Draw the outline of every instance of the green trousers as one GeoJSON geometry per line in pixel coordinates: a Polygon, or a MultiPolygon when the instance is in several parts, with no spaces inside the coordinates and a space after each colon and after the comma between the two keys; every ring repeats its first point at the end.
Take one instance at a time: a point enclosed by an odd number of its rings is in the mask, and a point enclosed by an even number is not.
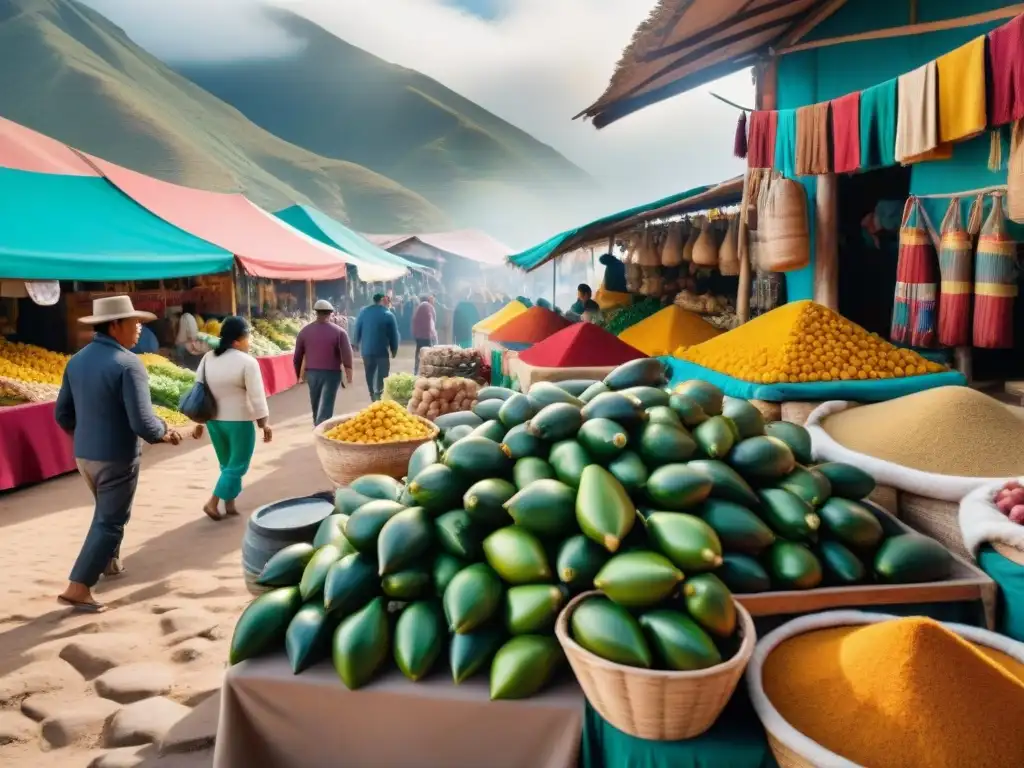
{"type": "Polygon", "coordinates": [[[209,434],[219,462],[220,475],[214,490],[214,495],[227,502],[236,499],[242,490],[242,478],[248,471],[255,447],[256,439],[256,430],[253,422],[245,421],[218,421],[214,420],[207,423],[209,434]]]}

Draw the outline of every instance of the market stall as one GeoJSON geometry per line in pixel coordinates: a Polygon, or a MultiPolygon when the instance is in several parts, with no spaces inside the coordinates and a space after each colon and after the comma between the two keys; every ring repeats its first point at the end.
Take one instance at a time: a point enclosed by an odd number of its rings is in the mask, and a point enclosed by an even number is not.
{"type": "MultiPolygon", "coordinates": [[[[395,380],[394,398],[321,425],[314,435],[325,471],[337,487],[334,507],[323,510],[317,531],[272,553],[252,582],[265,591],[245,610],[234,631],[217,760],[239,759],[254,733],[277,762],[298,759],[320,765],[310,744],[334,745],[301,702],[328,698],[358,721],[384,706],[420,722],[392,747],[396,761],[479,765],[481,744],[525,743],[502,752],[513,763],[614,765],[674,760],[683,765],[768,765],[781,737],[741,681],[758,639],[802,616],[831,616],[836,609],[863,609],[991,628],[995,620],[995,584],[976,567],[865,499],[876,489],[872,477],[850,463],[813,463],[811,435],[800,425],[766,420],[756,407],[698,379],[666,389],[668,371],[659,359],[640,355],[597,380],[535,381],[522,393],[458,379],[395,380]],[[473,738],[437,740],[432,723],[474,722],[473,738]],[[526,745],[549,750],[544,759],[519,752],[526,745]]],[[[380,747],[369,727],[345,730],[348,754],[380,747]]],[[[560,334],[599,333],[593,324],[575,324],[560,334]]],[[[998,646],[1024,659],[1024,646],[998,646]]]]}

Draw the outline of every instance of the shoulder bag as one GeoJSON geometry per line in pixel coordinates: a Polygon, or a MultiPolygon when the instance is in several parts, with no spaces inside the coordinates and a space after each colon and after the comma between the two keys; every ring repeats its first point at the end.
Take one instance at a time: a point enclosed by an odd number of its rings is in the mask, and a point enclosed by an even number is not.
{"type": "Polygon", "coordinates": [[[217,406],[216,401],[209,387],[205,381],[205,367],[208,356],[204,356],[197,371],[195,385],[181,398],[179,409],[184,415],[197,424],[204,424],[216,418],[217,406]]]}

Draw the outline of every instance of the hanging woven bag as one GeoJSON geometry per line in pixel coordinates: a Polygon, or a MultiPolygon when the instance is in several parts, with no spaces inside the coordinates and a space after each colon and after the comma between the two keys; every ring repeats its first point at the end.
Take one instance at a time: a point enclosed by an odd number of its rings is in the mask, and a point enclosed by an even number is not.
{"type": "Polygon", "coordinates": [[[738,249],[739,225],[739,215],[729,216],[726,232],[719,253],[719,271],[724,276],[735,276],[739,274],[740,268],[738,249]]]}
{"type": "Polygon", "coordinates": [[[758,225],[763,234],[762,248],[759,256],[761,269],[771,272],[788,272],[803,269],[810,264],[810,249],[806,192],[801,184],[793,180],[782,178],[772,182],[767,194],[767,199],[758,225]]]}
{"type": "Polygon", "coordinates": [[[674,223],[669,225],[666,237],[661,250],[661,265],[664,267],[677,267],[681,265],[683,260],[682,256],[683,242],[681,224],[674,223]]]}
{"type": "Polygon", "coordinates": [[[682,258],[684,262],[692,263],[693,259],[693,250],[698,238],[700,234],[700,229],[696,225],[694,221],[687,222],[687,234],[683,249],[682,258]]]}
{"type": "Polygon", "coordinates": [[[699,235],[693,249],[693,264],[702,267],[716,267],[718,263],[718,243],[713,222],[703,219],[701,223],[699,235]]]}
{"type": "Polygon", "coordinates": [[[1016,223],[1024,223],[1024,119],[1013,123],[1011,135],[1011,144],[1008,167],[1006,208],[1008,217],[1016,223]]]}
{"type": "Polygon", "coordinates": [[[973,255],[972,238],[962,224],[960,199],[955,197],[951,201],[941,225],[941,234],[939,254],[939,266],[941,278],[938,305],[938,341],[940,345],[951,347],[968,346],[971,342],[971,300],[973,277],[972,265],[973,255]]]}
{"type": "Polygon", "coordinates": [[[640,244],[637,251],[637,263],[642,267],[650,267],[660,265],[660,258],[654,246],[652,232],[648,230],[642,234],[640,244]]]}
{"type": "Polygon", "coordinates": [[[900,231],[898,261],[891,334],[891,341],[916,347],[929,347],[934,345],[937,315],[938,269],[933,242],[923,223],[919,200],[912,197],[906,203],[900,231]]]}
{"type": "Polygon", "coordinates": [[[1001,195],[994,195],[992,208],[981,230],[975,259],[974,292],[973,343],[975,347],[990,349],[1006,349],[1014,347],[1014,306],[1018,292],[1018,269],[1016,263],[1016,244],[1008,235],[1001,195]]]}

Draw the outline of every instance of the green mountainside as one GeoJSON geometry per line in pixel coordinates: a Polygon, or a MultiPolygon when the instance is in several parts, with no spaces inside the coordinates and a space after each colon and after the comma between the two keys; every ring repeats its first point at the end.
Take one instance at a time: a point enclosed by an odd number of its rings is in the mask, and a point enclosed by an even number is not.
{"type": "Polygon", "coordinates": [[[0,115],[100,157],[168,181],[221,192],[241,191],[264,208],[274,210],[297,202],[310,203],[364,231],[413,231],[434,230],[452,226],[451,217],[420,195],[389,178],[351,161],[323,157],[286,141],[257,126],[232,107],[175,72],[135,44],[121,30],[102,15],[72,0],[0,0],[0,115]]]}
{"type": "Polygon", "coordinates": [[[303,43],[296,54],[271,59],[208,63],[171,63],[177,71],[244,113],[250,120],[284,139],[325,157],[342,158],[369,168],[426,197],[451,215],[459,226],[477,226],[500,236],[531,229],[540,238],[564,222],[565,210],[592,193],[593,181],[581,170],[549,146],[423,74],[383,60],[344,41],[305,18],[280,9],[268,9],[264,12],[292,38],[303,43]],[[556,222],[552,214],[564,217],[556,222]]]}

